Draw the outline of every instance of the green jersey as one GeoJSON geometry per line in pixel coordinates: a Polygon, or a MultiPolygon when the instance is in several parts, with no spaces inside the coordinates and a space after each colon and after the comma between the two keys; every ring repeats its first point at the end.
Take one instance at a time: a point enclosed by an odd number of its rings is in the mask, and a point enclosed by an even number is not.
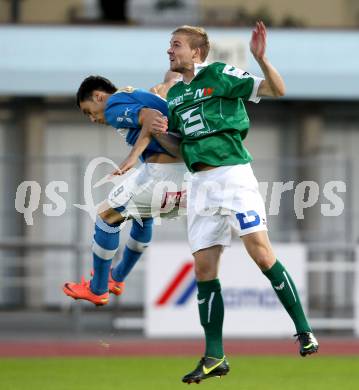
{"type": "Polygon", "coordinates": [[[216,62],[201,69],[188,85],[182,81],[174,85],[168,92],[167,98],[169,109],[169,131],[179,131],[182,137],[181,150],[185,162],[189,170],[193,171],[193,164],[201,163],[213,166],[220,166],[242,164],[252,161],[252,157],[243,144],[249,128],[249,119],[245,109],[243,101],[247,100],[258,101],[256,94],[261,79],[232,66],[216,62]]]}

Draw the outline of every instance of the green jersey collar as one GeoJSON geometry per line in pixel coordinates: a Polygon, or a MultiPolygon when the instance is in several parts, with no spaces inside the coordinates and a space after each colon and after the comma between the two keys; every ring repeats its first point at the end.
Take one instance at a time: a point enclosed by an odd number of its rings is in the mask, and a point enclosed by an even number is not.
{"type": "Polygon", "coordinates": [[[196,76],[198,73],[200,71],[207,66],[208,66],[208,62],[206,60],[205,62],[197,64],[196,62],[194,65],[194,75],[196,76]]]}
{"type": "Polygon", "coordinates": [[[191,80],[191,81],[187,83],[182,79],[183,83],[187,85],[189,85],[199,72],[203,69],[209,65],[207,61],[206,61],[202,63],[195,63],[194,66],[194,76],[191,80]]]}

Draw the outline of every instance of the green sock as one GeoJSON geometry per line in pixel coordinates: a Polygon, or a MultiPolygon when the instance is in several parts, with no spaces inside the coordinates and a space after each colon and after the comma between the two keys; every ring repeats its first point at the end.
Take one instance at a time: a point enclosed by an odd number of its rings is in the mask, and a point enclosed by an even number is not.
{"type": "Polygon", "coordinates": [[[263,272],[265,276],[269,279],[279,299],[292,319],[295,325],[297,333],[306,332],[311,332],[311,329],[304,313],[299,296],[294,283],[284,266],[277,260],[275,264],[270,269],[263,272]]]}
{"type": "Polygon", "coordinates": [[[197,294],[200,319],[201,324],[204,329],[206,342],[206,347],[205,356],[208,356],[216,358],[221,358],[224,356],[223,347],[222,333],[224,314],[224,307],[219,278],[214,280],[201,282],[197,282],[198,292],[198,296],[197,294]]]}

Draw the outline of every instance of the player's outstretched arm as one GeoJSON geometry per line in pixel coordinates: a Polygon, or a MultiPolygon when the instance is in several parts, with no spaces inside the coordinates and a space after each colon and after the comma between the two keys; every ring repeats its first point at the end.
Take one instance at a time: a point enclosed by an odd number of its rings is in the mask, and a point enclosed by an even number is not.
{"type": "Polygon", "coordinates": [[[261,83],[258,89],[257,96],[264,96],[277,97],[284,96],[285,92],[285,84],[280,74],[269,61],[266,56],[266,47],[267,39],[266,41],[267,34],[265,25],[262,21],[258,21],[252,34],[250,45],[250,49],[252,54],[258,63],[262,70],[265,78],[261,83]]]}
{"type": "Polygon", "coordinates": [[[146,148],[151,141],[151,137],[150,133],[145,132],[141,130],[141,131],[137,140],[131,151],[127,157],[112,174],[115,175],[120,175],[124,174],[128,171],[135,166],[140,156],[146,148]]]}
{"type": "Polygon", "coordinates": [[[152,136],[150,130],[154,119],[158,117],[162,117],[162,112],[152,109],[144,108],[140,110],[139,118],[139,122],[142,126],[141,131],[135,143],[126,159],[120,164],[118,169],[111,174],[116,175],[122,175],[135,166],[139,158],[151,141],[152,136]]]}

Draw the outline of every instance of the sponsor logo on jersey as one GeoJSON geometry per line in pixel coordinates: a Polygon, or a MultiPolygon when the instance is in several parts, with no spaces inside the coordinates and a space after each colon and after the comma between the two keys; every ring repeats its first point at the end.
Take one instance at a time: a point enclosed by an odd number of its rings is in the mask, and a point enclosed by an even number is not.
{"type": "Polygon", "coordinates": [[[183,95],[179,95],[181,96],[178,96],[170,101],[169,100],[169,105],[172,106],[177,106],[183,103],[184,102],[184,98],[183,95]]]}
{"type": "Polygon", "coordinates": [[[199,99],[205,97],[211,96],[213,94],[214,88],[201,88],[196,90],[195,93],[194,99],[199,99]]]}
{"type": "Polygon", "coordinates": [[[169,106],[177,106],[183,103],[184,103],[184,98],[188,96],[190,96],[194,94],[194,100],[203,99],[210,97],[213,93],[214,92],[214,88],[207,87],[209,88],[202,88],[198,89],[194,92],[189,88],[185,89],[185,93],[182,95],[180,95],[169,101],[169,106]]]}

